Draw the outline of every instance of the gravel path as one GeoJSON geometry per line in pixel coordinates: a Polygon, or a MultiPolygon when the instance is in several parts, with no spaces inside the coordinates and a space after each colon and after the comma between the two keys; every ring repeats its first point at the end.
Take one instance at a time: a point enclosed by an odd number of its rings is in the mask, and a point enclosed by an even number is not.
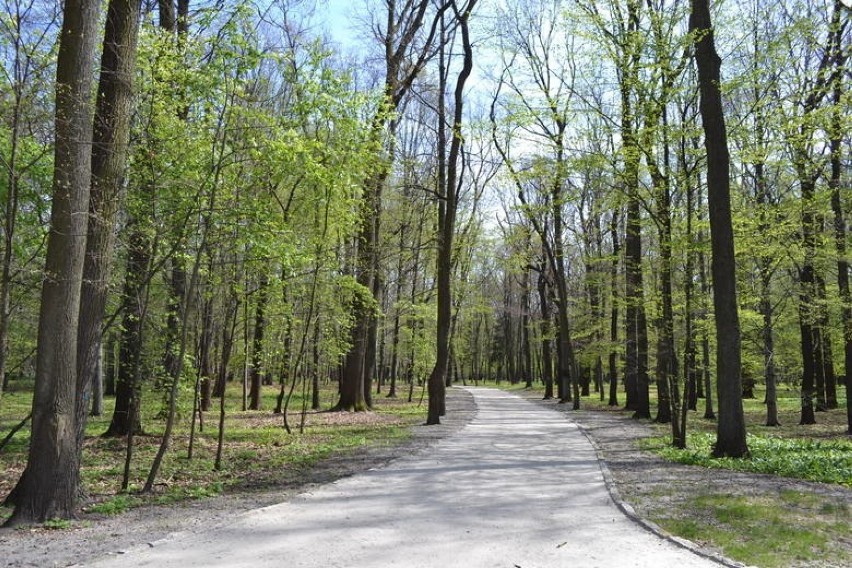
{"type": "Polygon", "coordinates": [[[173,567],[306,566],[406,567],[497,566],[532,568],[541,566],[710,567],[716,563],[657,536],[625,517],[610,497],[595,449],[578,427],[557,412],[496,389],[471,389],[478,409],[475,418],[459,432],[446,437],[429,450],[394,461],[389,466],[317,487],[286,502],[230,518],[217,527],[189,531],[88,564],[102,568],[142,566],[173,567]]]}

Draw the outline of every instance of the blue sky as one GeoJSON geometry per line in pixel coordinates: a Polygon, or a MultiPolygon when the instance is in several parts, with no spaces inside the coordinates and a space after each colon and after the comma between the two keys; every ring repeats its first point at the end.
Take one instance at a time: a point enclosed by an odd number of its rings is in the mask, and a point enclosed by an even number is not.
{"type": "Polygon", "coordinates": [[[338,43],[346,50],[356,45],[359,41],[358,36],[361,32],[357,31],[357,13],[363,13],[366,8],[364,0],[320,0],[317,4],[316,14],[318,23],[328,31],[334,41],[338,43]]]}

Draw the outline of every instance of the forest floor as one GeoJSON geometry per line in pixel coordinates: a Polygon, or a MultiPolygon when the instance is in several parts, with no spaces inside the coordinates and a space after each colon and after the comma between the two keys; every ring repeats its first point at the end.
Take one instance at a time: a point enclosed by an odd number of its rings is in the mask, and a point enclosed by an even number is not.
{"type": "MultiPolygon", "coordinates": [[[[762,502],[785,514],[816,522],[820,519],[848,523],[852,506],[852,490],[838,486],[806,482],[771,476],[708,469],[670,463],[640,447],[640,441],[655,434],[650,425],[633,420],[621,412],[571,411],[569,405],[559,405],[552,401],[540,401],[544,405],[565,412],[569,419],[578,423],[594,443],[609,472],[611,491],[635,510],[638,517],[683,534],[703,547],[709,545],[699,529],[689,535],[689,527],[711,527],[722,522],[712,506],[718,498],[740,497],[745,508],[763,515],[762,502]]],[[[36,528],[0,531],[0,564],[13,568],[34,566],[45,567],[83,564],[108,553],[154,542],[172,533],[223,524],[240,513],[284,501],[317,485],[385,464],[394,459],[423,449],[463,427],[475,414],[476,409],[470,394],[460,389],[450,389],[448,400],[448,413],[439,427],[414,426],[411,438],[394,447],[371,447],[331,457],[302,472],[296,480],[289,476],[278,485],[272,479],[258,487],[230,490],[222,496],[174,504],[143,506],[115,516],[85,514],[70,526],[56,529],[36,528]]],[[[852,532],[843,537],[832,538],[827,547],[817,542],[809,551],[791,550],[780,565],[776,558],[760,565],[817,568],[848,566],[852,557],[852,532]]],[[[716,551],[730,554],[731,549],[717,545],[716,551]]],[[[528,392],[526,398],[538,399],[538,393],[528,392]]]]}
{"type": "Polygon", "coordinates": [[[852,567],[852,489],[840,485],[817,483],[771,475],[741,472],[673,463],[654,454],[643,441],[660,435],[659,429],[647,421],[635,420],[619,408],[572,411],[571,404],[560,404],[554,400],[542,400],[537,391],[515,391],[544,405],[561,411],[580,426],[592,441],[609,472],[611,492],[616,500],[623,500],[643,524],[660,533],[673,533],[728,557],[752,559],[753,563],[763,567],[820,568],[852,567]],[[810,538],[801,539],[789,533],[791,528],[799,533],[809,530],[810,538]]]}

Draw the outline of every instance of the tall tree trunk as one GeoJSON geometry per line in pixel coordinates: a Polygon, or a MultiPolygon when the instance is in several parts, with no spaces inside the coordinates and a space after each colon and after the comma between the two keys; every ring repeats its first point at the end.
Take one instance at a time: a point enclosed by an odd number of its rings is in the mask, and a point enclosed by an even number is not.
{"type": "Polygon", "coordinates": [[[800,179],[802,206],[802,237],[805,259],[799,271],[799,311],[802,363],[801,402],[800,425],[816,423],[815,415],[817,394],[817,373],[822,373],[821,364],[818,368],[817,348],[821,345],[821,333],[815,317],[815,301],[816,279],[814,263],[816,252],[816,232],[814,216],[814,185],[807,174],[803,174],[800,179]]]}
{"type": "MultiPolygon", "coordinates": [[[[373,291],[379,252],[377,238],[380,233],[383,189],[393,161],[395,142],[395,121],[389,121],[389,117],[394,114],[431,55],[438,19],[434,20],[429,34],[418,52],[412,48],[425,19],[425,14],[431,3],[427,0],[410,1],[398,7],[396,0],[387,0],[387,20],[381,38],[385,50],[384,105],[374,117],[371,127],[373,139],[378,142],[388,140],[386,154],[371,175],[365,180],[361,206],[361,226],[357,239],[358,249],[357,256],[356,279],[366,290],[373,291]]],[[[355,301],[353,307],[354,323],[351,332],[350,348],[345,358],[341,382],[340,397],[335,410],[362,411],[366,409],[364,394],[364,375],[366,370],[373,368],[374,362],[366,361],[372,320],[376,316],[372,303],[378,304],[378,298],[373,297],[374,302],[355,301]]]]}
{"type": "MultiPolygon", "coordinates": [[[[206,297],[202,299],[201,330],[199,341],[199,367],[200,411],[205,412],[210,410],[214,378],[213,352],[215,332],[213,318],[213,297],[206,297]]],[[[213,268],[211,263],[211,274],[213,268]]]]}
{"type": "MultiPolygon", "coordinates": [[[[767,255],[762,255],[758,260],[758,266],[760,285],[760,293],[759,308],[763,321],[762,335],[764,367],[766,418],[766,426],[779,426],[777,400],[777,390],[776,385],[773,310],[771,299],[771,286],[773,270],[773,259],[767,255]]],[[[760,215],[759,233],[764,234],[768,231],[770,223],[768,209],[770,196],[768,184],[766,178],[764,159],[762,155],[754,162],[754,169],[756,201],[760,215]]],[[[765,140],[766,118],[762,107],[758,107],[756,121],[756,143],[762,152],[765,148],[765,140]]],[[[756,101],[760,95],[756,87],[754,94],[756,101]]],[[[755,45],[755,53],[760,48],[755,45]]]]}
{"type": "Polygon", "coordinates": [[[626,376],[628,409],[634,410],[634,418],[651,418],[649,392],[647,326],[644,303],[642,266],[640,205],[638,195],[638,166],[637,168],[636,187],[629,190],[627,207],[625,244],[626,254],[625,261],[626,283],[625,295],[626,307],[626,376]]]}
{"type": "MultiPolygon", "coordinates": [[[[697,353],[697,335],[694,323],[695,313],[694,291],[695,265],[696,255],[694,249],[694,242],[693,221],[695,209],[695,197],[694,176],[690,174],[687,164],[687,157],[686,140],[682,136],[679,151],[680,167],[685,181],[686,203],[686,237],[687,248],[684,275],[684,368],[686,391],[684,395],[684,402],[688,410],[697,410],[698,392],[697,353]]],[[[685,424],[681,424],[682,428],[685,433],[685,424]]]]}
{"type": "Polygon", "coordinates": [[[522,305],[521,325],[522,379],[527,389],[532,388],[533,384],[532,361],[532,352],[530,328],[530,287],[531,277],[529,268],[525,268],[522,283],[522,297],[521,301],[522,305]]]}
{"type": "MultiPolygon", "coordinates": [[[[844,204],[842,200],[842,182],[841,178],[842,168],[842,142],[844,134],[843,124],[842,85],[845,57],[839,39],[835,44],[835,51],[833,60],[834,70],[832,89],[833,95],[832,124],[830,140],[831,158],[831,174],[829,182],[831,193],[831,204],[833,215],[834,238],[837,261],[837,278],[841,307],[842,334],[844,350],[844,369],[846,393],[848,434],[852,434],[852,296],[849,279],[850,266],[847,254],[846,222],[844,218],[844,204]]],[[[835,0],[835,10],[839,10],[839,0],[835,0]]],[[[844,194],[849,197],[848,191],[844,194]]]]}
{"type": "Polygon", "coordinates": [[[611,302],[610,331],[609,376],[609,393],[608,406],[618,406],[618,366],[619,356],[617,347],[618,339],[619,300],[618,277],[618,268],[620,260],[620,247],[618,235],[618,227],[620,214],[619,210],[613,210],[610,222],[610,233],[612,241],[612,256],[610,272],[611,302]]]}
{"type": "Polygon", "coordinates": [[[119,358],[115,404],[110,424],[103,436],[112,437],[126,437],[131,430],[135,433],[142,433],[140,413],[141,406],[140,399],[143,368],[142,352],[143,348],[143,333],[147,311],[148,272],[151,254],[151,243],[144,230],[139,228],[136,221],[131,220],[128,230],[129,234],[127,249],[127,257],[123,295],[125,303],[119,342],[119,358]]]}
{"type": "Polygon", "coordinates": [[[538,270],[537,287],[539,299],[540,311],[540,327],[542,362],[542,381],[545,387],[544,398],[546,401],[554,397],[552,349],[551,337],[552,331],[552,316],[549,301],[549,295],[545,263],[541,262],[538,270]]]}
{"type": "MultiPolygon", "coordinates": [[[[460,8],[455,0],[452,1],[452,8],[462,36],[463,64],[456,81],[453,104],[454,109],[451,130],[452,139],[446,165],[445,192],[441,195],[443,199],[439,207],[439,227],[437,261],[437,353],[436,362],[429,379],[429,404],[426,424],[438,424],[442,415],[446,413],[445,403],[446,381],[450,352],[450,335],[452,319],[452,292],[453,250],[458,202],[458,191],[460,182],[459,163],[463,141],[462,132],[465,84],[473,69],[473,55],[469,30],[469,16],[479,0],[467,0],[464,6],[460,8]]],[[[443,55],[443,40],[441,51],[443,55]]]]}
{"type": "Polygon", "coordinates": [[[722,101],[720,72],[721,60],[716,52],[708,0],[692,0],[692,11],[690,17],[690,31],[695,34],[696,59],[700,94],[700,110],[704,130],[708,169],[708,199],[711,234],[712,258],[713,294],[717,339],[717,386],[719,394],[719,419],[717,425],[717,436],[713,451],[714,456],[742,457],[748,455],[742,397],[740,335],[736,287],[736,271],[730,201],[730,163],[722,101]]]}
{"type": "Polygon", "coordinates": [[[110,0],[107,11],[100,75],[94,119],[91,157],[92,179],[84,269],[81,293],[77,359],[78,371],[77,432],[78,453],[81,459],[91,389],[98,380],[102,350],[103,322],[114,253],[115,226],[122,197],[133,103],[133,80],[135,72],[136,52],[141,6],[141,0],[110,0]]]}
{"type": "Polygon", "coordinates": [[[823,410],[830,410],[838,408],[838,404],[836,388],[836,379],[830,330],[830,319],[825,280],[820,276],[817,280],[817,288],[819,315],[819,325],[822,332],[819,353],[821,364],[822,389],[819,390],[823,393],[823,410]]]}
{"type": "MultiPolygon", "coordinates": [[[[702,354],[701,374],[703,378],[700,382],[704,385],[705,397],[705,409],[703,418],[709,420],[715,420],[714,401],[712,385],[711,362],[709,340],[710,331],[707,322],[709,314],[709,305],[708,298],[710,294],[710,286],[707,271],[706,255],[700,248],[698,254],[699,278],[701,282],[703,327],[701,344],[702,354]]],[[[698,241],[704,244],[705,238],[703,232],[699,230],[698,241]]]]}
{"type": "MultiPolygon", "coordinates": [[[[633,411],[636,418],[650,418],[647,334],[647,326],[645,313],[642,266],[641,219],[639,195],[639,168],[640,152],[636,129],[636,120],[632,94],[638,83],[639,50],[634,46],[624,52],[621,59],[622,77],[620,81],[622,150],[624,167],[623,183],[627,198],[627,206],[625,226],[625,324],[626,332],[625,339],[626,359],[625,380],[627,393],[626,408],[633,411]]],[[[626,28],[629,35],[638,33],[640,16],[639,12],[641,4],[631,0],[627,5],[627,17],[626,28]]],[[[633,40],[628,41],[632,46],[633,40]]]]}
{"type": "Polygon", "coordinates": [[[313,342],[312,349],[312,363],[311,367],[312,373],[312,395],[311,410],[319,410],[321,406],[320,401],[320,351],[321,329],[319,319],[314,326],[313,342]]]}
{"type": "Polygon", "coordinates": [[[80,464],[76,445],[77,365],[78,322],[85,251],[86,222],[91,184],[92,90],[94,70],[95,45],[100,8],[99,0],[65,0],[59,43],[56,78],[54,178],[52,207],[40,308],[31,440],[27,464],[15,502],[15,509],[6,524],[12,526],[30,522],[42,522],[52,518],[70,518],[76,514],[80,464]]]}
{"type": "Polygon", "coordinates": [[[676,436],[675,447],[686,448],[686,422],[688,414],[687,410],[697,410],[697,336],[694,324],[694,292],[695,260],[693,228],[693,218],[695,206],[694,199],[695,189],[693,185],[693,177],[687,173],[685,140],[681,138],[680,155],[681,168],[686,184],[686,241],[687,245],[686,260],[684,272],[684,357],[685,392],[682,406],[680,431],[676,436]]]}
{"type": "Polygon", "coordinates": [[[265,274],[261,274],[257,290],[258,297],[255,309],[255,320],[252,344],[252,351],[250,377],[250,391],[249,410],[260,410],[262,402],[262,372],[265,328],[266,324],[265,313],[268,295],[268,280],[265,274]]]}
{"type": "MultiPolygon", "coordinates": [[[[656,215],[660,252],[660,289],[661,311],[659,325],[657,353],[657,380],[658,399],[656,423],[672,423],[673,441],[677,440],[679,431],[677,406],[679,402],[677,383],[677,364],[674,337],[674,319],[672,291],[672,240],[671,195],[668,177],[659,169],[652,151],[646,149],[652,182],[656,195],[656,215]]],[[[668,141],[665,142],[665,162],[668,163],[668,141]]],[[[655,111],[651,118],[656,124],[659,113],[655,111]]],[[[668,126],[664,110],[662,114],[663,126],[668,126]]],[[[653,142],[649,134],[646,141],[647,146],[652,146],[653,142]]]]}

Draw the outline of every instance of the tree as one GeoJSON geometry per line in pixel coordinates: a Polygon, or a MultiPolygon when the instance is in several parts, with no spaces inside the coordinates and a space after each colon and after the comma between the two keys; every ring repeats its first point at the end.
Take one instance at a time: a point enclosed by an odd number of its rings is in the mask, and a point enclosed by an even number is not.
{"type": "Polygon", "coordinates": [[[720,86],[720,74],[721,60],[716,52],[708,0],[693,0],[689,28],[694,37],[700,99],[700,109],[704,131],[704,144],[707,157],[708,183],[708,200],[711,230],[713,293],[717,340],[716,360],[719,401],[719,419],[717,425],[717,437],[713,450],[714,456],[743,457],[748,455],[742,397],[740,335],[736,285],[736,272],[730,202],[730,162],[720,86]]]}
{"type": "MultiPolygon", "coordinates": [[[[364,180],[361,207],[361,227],[358,235],[355,272],[357,281],[373,299],[369,300],[363,293],[353,305],[354,322],[351,335],[351,347],[347,353],[341,378],[340,399],[334,408],[349,411],[362,411],[366,409],[365,392],[365,377],[373,375],[376,361],[368,357],[370,345],[376,341],[378,295],[382,289],[379,283],[379,242],[381,231],[382,193],[391,169],[394,154],[396,122],[392,117],[411,89],[414,81],[433,54],[433,42],[440,16],[436,15],[426,37],[421,32],[430,4],[429,0],[408,1],[400,5],[394,0],[386,0],[386,24],[376,24],[375,31],[384,48],[384,62],[383,99],[372,119],[370,129],[374,143],[387,142],[381,164],[364,180]]],[[[447,8],[446,4],[440,10],[440,14],[447,8]]]]}
{"type": "Polygon", "coordinates": [[[532,226],[541,242],[555,291],[557,331],[557,394],[562,402],[573,401],[574,408],[579,408],[579,379],[576,365],[570,316],[571,295],[569,291],[567,228],[570,199],[568,178],[570,151],[568,140],[576,66],[573,58],[574,38],[564,25],[549,22],[560,22],[561,0],[550,0],[517,7],[503,19],[507,24],[500,32],[503,55],[503,69],[491,107],[492,137],[517,193],[521,211],[532,226]],[[510,91],[501,105],[506,109],[504,140],[500,140],[496,110],[501,99],[500,91],[505,86],[510,91]],[[532,155],[523,156],[523,150],[512,149],[533,146],[532,155]],[[563,57],[554,57],[559,51],[563,57]]]}
{"type": "Polygon", "coordinates": [[[78,454],[81,454],[91,394],[98,375],[101,353],[105,309],[108,295],[108,285],[112,270],[115,240],[115,229],[124,184],[133,100],[133,81],[135,70],[141,0],[111,0],[108,5],[92,138],[91,173],[92,183],[80,305],[77,364],[78,368],[78,394],[76,415],[78,454]]]}
{"type": "MultiPolygon", "coordinates": [[[[841,195],[842,179],[842,141],[844,133],[843,114],[843,98],[845,94],[843,80],[849,53],[843,49],[843,36],[842,29],[836,22],[835,39],[833,43],[831,85],[832,97],[831,124],[829,137],[831,154],[830,160],[831,170],[829,184],[831,192],[831,203],[837,262],[837,279],[841,305],[841,315],[843,330],[845,384],[846,390],[848,434],[852,434],[852,370],[852,293],[849,281],[850,264],[847,255],[846,222],[844,216],[844,203],[841,195]]],[[[834,0],[834,12],[840,14],[840,0],[834,0]]],[[[844,26],[849,22],[848,17],[844,22],[844,26]]]]}
{"type": "MultiPolygon", "coordinates": [[[[26,196],[27,178],[38,178],[38,170],[47,173],[50,148],[47,141],[38,142],[35,135],[49,111],[37,102],[52,70],[53,56],[51,49],[59,15],[58,8],[49,7],[45,15],[39,13],[39,4],[33,0],[15,0],[4,5],[11,17],[0,19],[0,46],[5,46],[2,71],[9,83],[2,95],[3,100],[9,102],[2,107],[2,163],[5,186],[5,195],[2,211],[2,263],[0,267],[0,397],[9,383],[10,341],[13,289],[29,265],[41,260],[40,253],[27,260],[18,254],[25,238],[20,234],[21,225],[38,226],[27,217],[37,216],[39,207],[26,196]]],[[[18,344],[25,343],[16,338],[18,344]]]]}
{"type": "Polygon", "coordinates": [[[97,30],[100,8],[100,0],[67,0],[64,7],[56,74],[55,144],[53,198],[39,324],[31,442],[23,483],[15,499],[15,509],[7,524],[12,525],[55,518],[71,518],[76,512],[80,463],[77,450],[76,410],[78,382],[77,361],[78,322],[85,251],[86,222],[91,184],[92,91],[97,30]]]}
{"type": "MultiPolygon", "coordinates": [[[[478,0],[468,0],[460,7],[458,1],[452,0],[452,9],[462,37],[463,65],[457,78],[454,92],[450,150],[446,162],[446,173],[440,172],[439,197],[437,269],[437,308],[438,312],[437,331],[437,359],[429,380],[429,402],[427,424],[439,424],[441,415],[445,413],[444,404],[446,379],[450,356],[450,338],[453,302],[452,297],[453,248],[458,210],[460,179],[459,165],[463,140],[462,127],[464,107],[464,88],[473,68],[473,56],[469,28],[469,18],[478,0]]],[[[439,144],[444,144],[443,119],[443,94],[438,98],[441,102],[439,144]]]]}

